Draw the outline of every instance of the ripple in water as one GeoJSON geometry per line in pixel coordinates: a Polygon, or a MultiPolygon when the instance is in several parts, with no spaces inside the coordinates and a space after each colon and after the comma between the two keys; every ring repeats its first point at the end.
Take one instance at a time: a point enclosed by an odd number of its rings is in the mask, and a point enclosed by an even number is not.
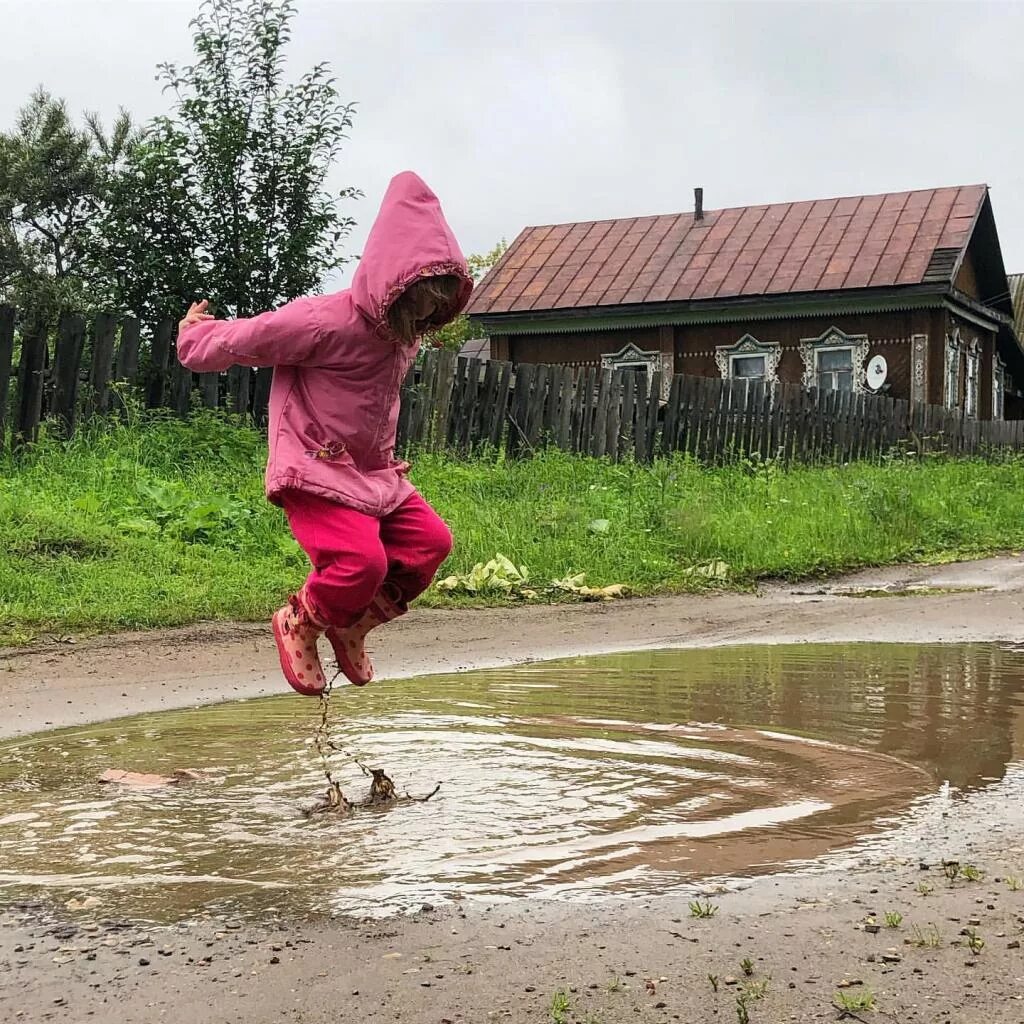
{"type": "MultiPolygon", "coordinates": [[[[415,795],[444,783],[433,802],[306,820],[301,813],[325,788],[311,741],[317,709],[313,701],[284,697],[144,716],[32,737],[0,745],[0,892],[11,897],[44,890],[101,895],[104,913],[173,921],[211,910],[239,913],[385,913],[451,898],[603,898],[664,893],[708,877],[749,875],[818,856],[878,831],[944,782],[969,790],[999,781],[1020,754],[1024,654],[993,647],[803,646],[630,654],[383,684],[336,695],[335,737],[415,795]],[[199,768],[209,779],[160,790],[129,791],[97,785],[96,778],[109,767],[157,774],[199,768]]],[[[351,798],[365,793],[366,781],[339,756],[333,763],[351,798]]]]}

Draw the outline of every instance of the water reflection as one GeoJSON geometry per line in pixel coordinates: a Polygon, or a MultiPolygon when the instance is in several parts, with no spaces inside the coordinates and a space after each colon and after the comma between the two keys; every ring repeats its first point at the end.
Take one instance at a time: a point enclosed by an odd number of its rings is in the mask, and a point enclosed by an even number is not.
{"type": "MultiPolygon", "coordinates": [[[[994,647],[800,646],[631,654],[392,683],[338,697],[338,737],[415,793],[445,784],[432,803],[307,822],[299,812],[323,787],[310,743],[315,704],[287,697],[152,715],[32,737],[0,746],[0,895],[40,889],[102,892],[103,911],[174,920],[211,907],[258,913],[376,912],[458,895],[497,898],[530,896],[592,897],[663,892],[709,875],[748,874],[851,844],[899,812],[907,822],[942,780],[970,792],[1001,778],[1021,756],[1024,653],[994,647]],[[107,767],[161,773],[184,767],[209,770],[210,780],[159,791],[129,792],[99,787],[95,779],[107,767]]],[[[337,766],[353,796],[366,784],[339,759],[337,766]]]]}

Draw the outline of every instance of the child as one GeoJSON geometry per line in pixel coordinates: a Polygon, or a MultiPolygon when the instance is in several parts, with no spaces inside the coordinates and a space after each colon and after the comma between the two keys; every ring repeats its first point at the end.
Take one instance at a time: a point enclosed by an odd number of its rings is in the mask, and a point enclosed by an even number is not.
{"type": "Polygon", "coordinates": [[[419,177],[407,171],[391,181],[350,288],[334,294],[299,299],[250,319],[218,321],[206,313],[207,301],[194,304],[179,326],[178,355],[185,367],[198,372],[218,372],[235,365],[273,367],[266,490],[269,500],[283,507],[294,535],[314,566],[302,589],[273,616],[272,625],[285,678],[298,693],[317,696],[325,689],[325,674],[317,652],[317,637],[326,633],[341,672],[356,686],[371,681],[373,670],[363,638],[372,629],[403,614],[412,600],[426,589],[452,548],[450,530],[407,480],[408,465],[394,458],[400,386],[417,354],[422,333],[452,321],[466,305],[473,285],[465,262],[436,197],[419,177]]]}

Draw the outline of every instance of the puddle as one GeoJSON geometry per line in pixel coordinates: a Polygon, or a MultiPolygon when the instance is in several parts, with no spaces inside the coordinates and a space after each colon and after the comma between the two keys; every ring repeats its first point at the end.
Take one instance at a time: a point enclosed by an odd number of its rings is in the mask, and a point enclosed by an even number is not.
{"type": "MultiPolygon", "coordinates": [[[[212,911],[233,914],[383,914],[457,898],[616,898],[686,889],[702,878],[755,874],[845,848],[878,834],[902,836],[912,850],[914,821],[931,813],[943,783],[968,794],[1000,784],[1024,750],[1024,652],[988,646],[800,645],[630,654],[381,684],[364,691],[342,691],[335,699],[336,737],[416,796],[444,783],[432,802],[309,819],[301,814],[325,789],[311,742],[317,703],[284,697],[136,717],[0,743],[0,901],[44,894],[64,901],[94,894],[101,914],[172,922],[212,911]],[[199,769],[209,777],[163,789],[129,791],[96,783],[107,768],[168,775],[179,769],[199,769]]],[[[350,798],[364,795],[368,783],[339,757],[333,762],[350,798]]]]}

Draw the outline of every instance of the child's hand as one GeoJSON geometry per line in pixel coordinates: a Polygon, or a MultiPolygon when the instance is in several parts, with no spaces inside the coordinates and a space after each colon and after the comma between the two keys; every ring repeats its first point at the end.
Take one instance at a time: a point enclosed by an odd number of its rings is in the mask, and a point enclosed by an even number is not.
{"type": "Polygon", "coordinates": [[[185,316],[179,323],[179,336],[189,327],[194,324],[214,319],[213,315],[207,313],[209,302],[205,298],[204,300],[192,304],[185,316]]]}

